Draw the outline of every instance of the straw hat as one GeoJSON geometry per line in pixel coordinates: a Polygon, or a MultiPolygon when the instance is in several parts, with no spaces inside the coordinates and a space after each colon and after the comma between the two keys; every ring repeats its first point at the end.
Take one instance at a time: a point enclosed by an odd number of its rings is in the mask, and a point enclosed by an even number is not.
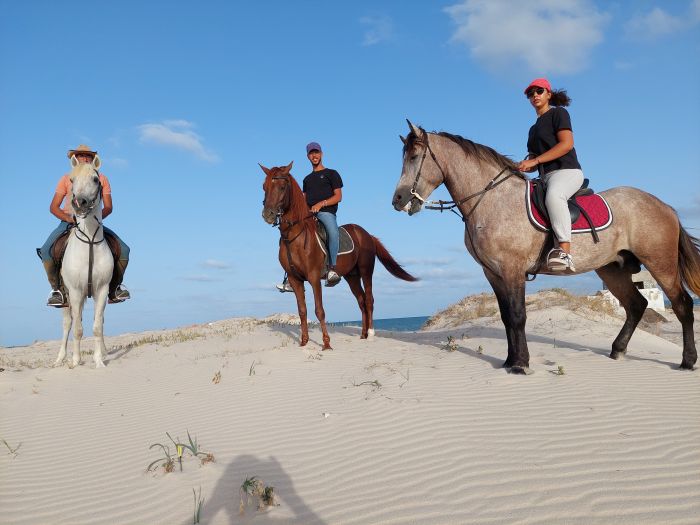
{"type": "Polygon", "coordinates": [[[97,153],[96,151],[92,151],[87,145],[83,144],[82,144],[77,147],[77,148],[69,150],[67,153],[67,157],[70,159],[73,155],[76,155],[82,153],[86,153],[92,155],[92,157],[96,157],[97,153]]]}

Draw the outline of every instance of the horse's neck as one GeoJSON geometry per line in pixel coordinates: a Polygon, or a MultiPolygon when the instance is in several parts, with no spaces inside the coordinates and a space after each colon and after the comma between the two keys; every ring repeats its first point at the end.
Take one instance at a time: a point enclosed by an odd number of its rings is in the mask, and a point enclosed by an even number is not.
{"type": "MultiPolygon", "coordinates": [[[[445,176],[445,186],[455,202],[465,199],[486,189],[491,181],[498,176],[498,180],[509,176],[509,170],[503,171],[506,166],[498,166],[489,162],[481,162],[477,159],[467,156],[460,146],[447,139],[442,139],[441,143],[445,163],[443,168],[445,176]]],[[[498,187],[491,190],[499,193],[503,199],[516,195],[517,191],[514,186],[518,184],[519,177],[511,177],[498,187]]],[[[471,210],[480,196],[476,196],[461,205],[462,211],[471,210]]],[[[518,195],[518,199],[522,196],[518,195]]]]}
{"type": "Polygon", "coordinates": [[[93,241],[98,242],[103,238],[104,232],[102,231],[102,216],[101,209],[97,209],[97,210],[87,215],[83,218],[77,218],[77,222],[75,230],[74,229],[75,236],[85,241],[93,241]]]}

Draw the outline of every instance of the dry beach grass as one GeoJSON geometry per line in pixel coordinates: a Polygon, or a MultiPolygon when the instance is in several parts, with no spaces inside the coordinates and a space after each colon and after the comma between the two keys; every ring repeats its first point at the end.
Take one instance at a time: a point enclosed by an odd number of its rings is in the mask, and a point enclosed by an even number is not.
{"type": "Polygon", "coordinates": [[[320,331],[313,327],[308,348],[299,348],[296,316],[284,315],[263,319],[232,319],[171,330],[107,337],[106,369],[95,370],[90,358],[75,369],[50,367],[59,349],[56,340],[0,351],[0,502],[3,522],[17,524],[192,523],[198,512],[202,523],[395,524],[534,523],[611,524],[692,524],[700,513],[700,371],[679,372],[678,322],[651,322],[633,336],[627,359],[615,362],[606,356],[622,321],[583,299],[555,290],[528,297],[528,331],[533,376],[510,376],[500,366],[506,354],[505,333],[487,295],[467,298],[432,321],[430,330],[413,333],[380,333],[372,340],[361,342],[357,328],[333,328],[334,351],[321,352],[320,331]],[[167,446],[173,463],[169,472],[159,462],[148,473],[145,468],[163,452],[155,443],[167,446]],[[177,442],[190,446],[189,434],[199,452],[212,455],[212,462],[184,447],[179,456],[177,442]]]}

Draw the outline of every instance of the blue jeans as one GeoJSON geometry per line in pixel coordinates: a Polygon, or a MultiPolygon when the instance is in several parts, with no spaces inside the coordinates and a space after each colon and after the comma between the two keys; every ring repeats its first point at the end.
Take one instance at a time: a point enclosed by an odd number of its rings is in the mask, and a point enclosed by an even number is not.
{"type": "MultiPolygon", "coordinates": [[[[42,261],[48,261],[52,260],[50,250],[55,241],[71,226],[67,221],[61,221],[57,227],[53,230],[43,245],[40,249],[42,261]]],[[[130,249],[112,230],[103,226],[104,230],[116,237],[119,242],[121,250],[120,260],[128,262],[130,249]]]]}
{"type": "Polygon", "coordinates": [[[317,215],[318,220],[323,224],[326,230],[327,234],[328,247],[330,264],[331,266],[335,266],[339,247],[339,233],[336,216],[334,213],[326,212],[318,212],[317,215]]]}

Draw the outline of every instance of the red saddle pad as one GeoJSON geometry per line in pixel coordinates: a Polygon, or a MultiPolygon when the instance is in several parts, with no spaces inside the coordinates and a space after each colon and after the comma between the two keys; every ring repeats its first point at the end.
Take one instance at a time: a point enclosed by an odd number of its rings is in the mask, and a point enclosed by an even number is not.
{"type": "MultiPolygon", "coordinates": [[[[612,223],[613,215],[611,210],[606,200],[600,194],[593,194],[589,195],[581,196],[575,198],[576,202],[587,212],[591,219],[595,228],[599,231],[608,227],[612,223]]],[[[526,203],[529,219],[535,227],[543,231],[550,231],[550,222],[545,219],[535,207],[533,200],[533,181],[530,181],[526,186],[526,203]]],[[[591,231],[590,225],[582,213],[573,225],[572,223],[572,233],[585,233],[591,231]]]]}

